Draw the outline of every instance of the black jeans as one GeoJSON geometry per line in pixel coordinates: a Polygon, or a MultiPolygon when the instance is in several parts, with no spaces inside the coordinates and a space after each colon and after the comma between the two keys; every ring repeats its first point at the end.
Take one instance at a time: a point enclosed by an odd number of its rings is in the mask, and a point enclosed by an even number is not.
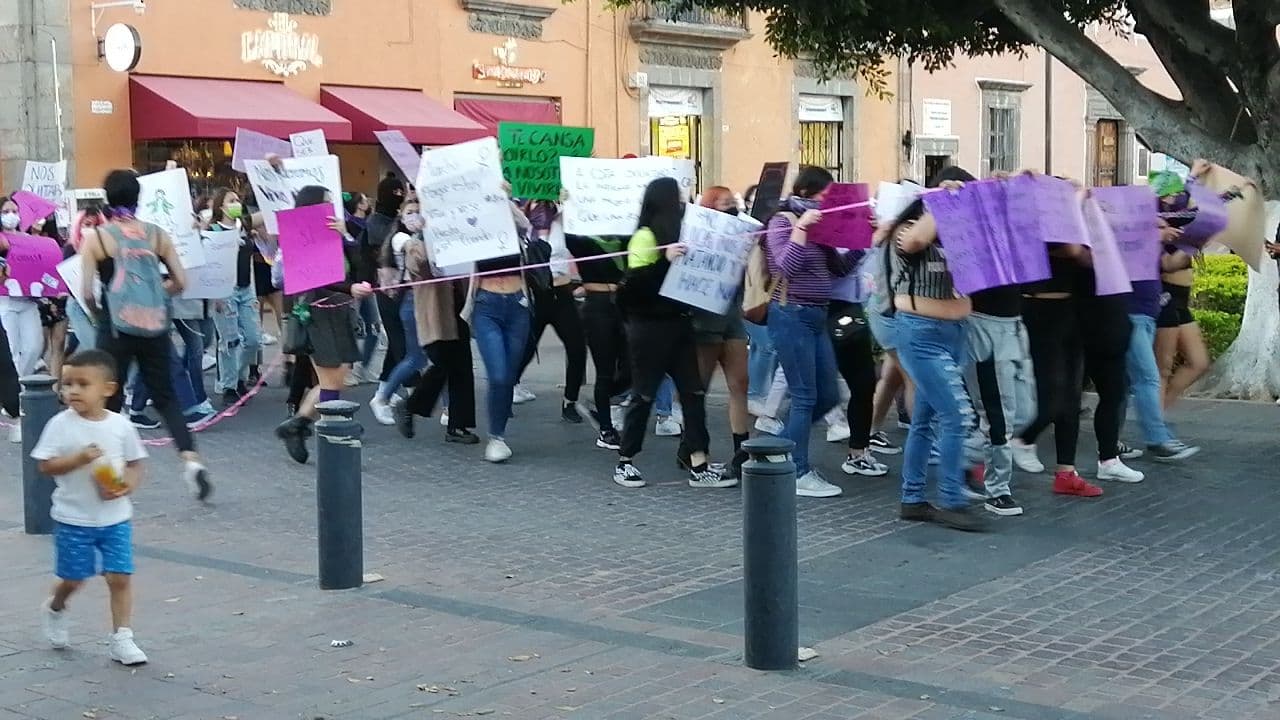
{"type": "Polygon", "coordinates": [[[683,448],[692,453],[707,452],[710,443],[706,425],[705,404],[706,389],[702,381],[692,325],[688,317],[660,318],[631,317],[626,324],[630,354],[633,397],[626,414],[619,454],[624,458],[634,458],[641,450],[655,396],[664,376],[670,375],[681,400],[684,413],[683,448]]]}
{"type": "Polygon", "coordinates": [[[1128,395],[1127,362],[1128,345],[1132,334],[1132,324],[1124,307],[1096,311],[1080,317],[1082,328],[1087,321],[1090,330],[1083,343],[1085,369],[1098,395],[1098,404],[1093,418],[1100,462],[1118,458],[1118,446],[1121,427],[1121,413],[1128,395]]]}
{"type": "Polygon", "coordinates": [[[1037,388],[1037,417],[1019,436],[1023,442],[1034,444],[1039,435],[1052,424],[1054,428],[1057,465],[1074,466],[1080,421],[1080,404],[1083,380],[1083,354],[1081,335],[1074,299],[1045,299],[1025,298],[1023,318],[1027,329],[1037,388]]]}
{"type": "Polygon", "coordinates": [[[12,418],[18,418],[20,407],[20,385],[16,367],[13,361],[11,349],[7,335],[2,327],[0,327],[0,407],[12,418]]]}
{"type": "Polygon", "coordinates": [[[404,327],[400,317],[401,296],[391,297],[388,293],[378,292],[375,297],[382,325],[387,337],[387,348],[384,358],[384,363],[379,378],[379,382],[386,382],[392,371],[404,357],[406,352],[404,327]]]}
{"type": "Polygon", "coordinates": [[[576,402],[585,379],[587,347],[581,320],[571,286],[565,284],[546,291],[534,291],[534,313],[531,328],[531,335],[520,370],[520,377],[535,357],[540,339],[547,326],[552,326],[565,349],[566,360],[564,400],[571,402],[576,402]]]}
{"type": "Polygon", "coordinates": [[[289,383],[289,391],[287,403],[295,407],[300,405],[305,397],[307,392],[319,382],[309,355],[296,355],[292,374],[289,383]]]}
{"type": "Polygon", "coordinates": [[[99,331],[98,346],[112,355],[116,362],[119,375],[116,392],[108,401],[107,408],[114,412],[122,412],[124,401],[124,391],[131,363],[137,362],[141,378],[157,411],[161,416],[179,452],[194,451],[195,447],[193,438],[176,398],[170,367],[173,344],[168,334],[152,337],[140,337],[116,331],[107,326],[99,331]]]}
{"type": "Polygon", "coordinates": [[[470,429],[476,427],[476,407],[472,352],[469,333],[464,324],[460,324],[460,339],[440,341],[426,345],[424,349],[431,363],[424,373],[406,402],[406,408],[411,414],[429,418],[434,411],[444,388],[448,386],[448,430],[470,429]]]}
{"type": "Polygon", "coordinates": [[[850,397],[847,409],[847,419],[850,429],[849,448],[862,450],[869,447],[876,376],[871,334],[861,305],[833,300],[829,307],[829,331],[835,352],[838,371],[848,386],[850,397]]]}
{"type": "Polygon", "coordinates": [[[582,325],[595,370],[593,397],[596,408],[596,418],[602,431],[613,429],[610,408],[612,398],[630,387],[631,377],[628,359],[626,333],[622,315],[616,304],[615,294],[610,292],[587,292],[582,308],[582,325]]]}

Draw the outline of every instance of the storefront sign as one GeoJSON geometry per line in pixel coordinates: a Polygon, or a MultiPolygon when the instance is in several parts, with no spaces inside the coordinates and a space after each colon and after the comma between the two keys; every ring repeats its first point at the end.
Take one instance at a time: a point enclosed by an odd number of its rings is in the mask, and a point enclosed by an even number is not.
{"type": "Polygon", "coordinates": [[[111,115],[114,111],[114,106],[111,100],[91,100],[91,114],[98,115],[111,115]]]}
{"type": "Polygon", "coordinates": [[[948,137],[952,135],[952,105],[950,100],[938,99],[925,99],[922,103],[922,112],[923,118],[920,135],[927,137],[948,137]]]}
{"type": "Polygon", "coordinates": [[[546,81],[547,72],[538,68],[516,66],[517,46],[514,38],[509,38],[504,44],[493,49],[493,54],[499,64],[484,64],[478,61],[473,63],[473,78],[477,80],[495,80],[499,87],[520,88],[526,84],[539,84],[546,81]]]}
{"type": "Polygon", "coordinates": [[[319,51],[319,36],[313,33],[297,33],[298,23],[285,13],[274,13],[268,23],[268,28],[242,32],[242,63],[261,63],[269,72],[282,77],[294,76],[310,67],[323,66],[323,59],[319,51]]]}
{"type": "Polygon", "coordinates": [[[140,61],[142,48],[140,37],[136,29],[120,22],[109,27],[101,41],[101,57],[106,60],[108,67],[117,72],[128,72],[133,70],[140,61]]]}
{"type": "Polygon", "coordinates": [[[499,143],[502,154],[502,167],[505,178],[512,187],[512,195],[517,198],[558,201],[561,189],[560,176],[560,157],[587,157],[591,155],[594,143],[594,130],[590,128],[567,127],[556,125],[501,122],[498,127],[499,143]]]}

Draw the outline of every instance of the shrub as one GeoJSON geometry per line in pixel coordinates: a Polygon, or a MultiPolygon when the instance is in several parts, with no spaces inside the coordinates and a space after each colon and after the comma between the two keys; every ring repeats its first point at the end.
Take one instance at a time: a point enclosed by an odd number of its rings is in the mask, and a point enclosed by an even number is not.
{"type": "Polygon", "coordinates": [[[1248,283],[1248,269],[1244,262],[1234,255],[1212,255],[1203,257],[1203,264],[1197,266],[1192,291],[1192,304],[1193,308],[1237,315],[1243,315],[1248,283]]]}
{"type": "Polygon", "coordinates": [[[1197,308],[1192,310],[1194,316],[1201,329],[1211,359],[1215,360],[1223,354],[1234,341],[1240,330],[1242,319],[1242,314],[1232,313],[1209,309],[1201,309],[1197,308]]]}

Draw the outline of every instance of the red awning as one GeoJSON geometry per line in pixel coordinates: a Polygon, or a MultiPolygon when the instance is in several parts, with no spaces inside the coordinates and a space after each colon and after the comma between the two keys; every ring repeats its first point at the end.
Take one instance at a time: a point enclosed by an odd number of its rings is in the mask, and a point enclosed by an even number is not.
{"type": "Polygon", "coordinates": [[[134,141],[197,138],[228,139],[235,137],[236,128],[243,128],[278,137],[286,137],[292,133],[321,129],[329,141],[350,141],[352,125],[345,119],[278,83],[235,80],[135,75],[130,77],[130,113],[134,141]]]}
{"type": "Polygon", "coordinates": [[[485,137],[488,133],[485,128],[432,99],[420,91],[380,88],[325,86],[321,88],[320,104],[350,120],[353,130],[352,137],[355,142],[376,143],[375,131],[400,130],[411,143],[422,145],[449,145],[485,137]]]}
{"type": "Polygon", "coordinates": [[[460,98],[455,100],[455,110],[487,128],[487,134],[496,136],[498,123],[503,121],[541,124],[560,124],[560,109],[555,101],[536,99],[516,99],[460,98]]]}

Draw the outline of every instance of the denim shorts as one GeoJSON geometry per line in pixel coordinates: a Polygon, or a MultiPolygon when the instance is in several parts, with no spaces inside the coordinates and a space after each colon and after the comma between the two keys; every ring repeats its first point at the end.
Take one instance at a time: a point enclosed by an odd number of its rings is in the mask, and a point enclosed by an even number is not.
{"type": "Polygon", "coordinates": [[[130,520],[118,524],[104,527],[87,527],[58,523],[55,532],[55,558],[56,576],[64,580],[77,581],[88,579],[102,573],[130,575],[134,572],[132,552],[132,529],[130,520]]]}

